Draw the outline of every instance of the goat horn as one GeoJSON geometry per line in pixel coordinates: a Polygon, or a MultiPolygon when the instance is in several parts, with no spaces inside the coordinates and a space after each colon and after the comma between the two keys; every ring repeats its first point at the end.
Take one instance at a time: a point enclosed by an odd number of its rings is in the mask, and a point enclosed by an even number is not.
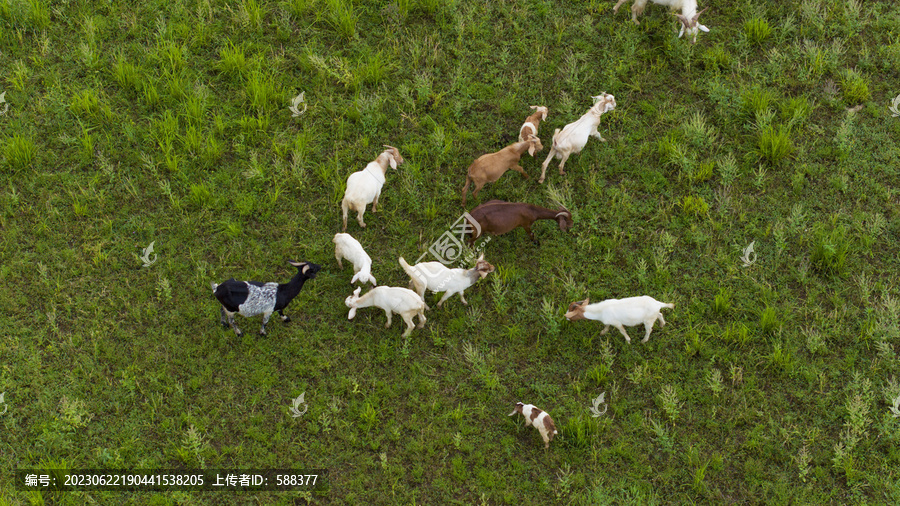
{"type": "Polygon", "coordinates": [[[695,22],[697,22],[699,18],[699,16],[709,9],[709,7],[707,7],[702,10],[698,12],[692,17],[692,21],[695,22]]]}
{"type": "Polygon", "coordinates": [[[384,145],[382,146],[389,149],[393,149],[395,150],[398,149],[394,147],[389,145],[384,145]]]}

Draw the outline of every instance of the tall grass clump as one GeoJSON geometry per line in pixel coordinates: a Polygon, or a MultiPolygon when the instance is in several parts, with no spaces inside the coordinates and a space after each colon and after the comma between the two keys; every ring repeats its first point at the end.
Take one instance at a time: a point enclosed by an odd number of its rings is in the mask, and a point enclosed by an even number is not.
{"type": "Polygon", "coordinates": [[[767,161],[773,165],[777,165],[793,154],[794,147],[791,135],[790,129],[784,125],[766,125],[760,132],[757,141],[757,153],[760,158],[767,161]]]}
{"type": "Polygon", "coordinates": [[[846,227],[838,224],[829,230],[824,226],[820,225],[814,229],[813,242],[811,257],[812,264],[816,270],[822,273],[832,275],[841,275],[845,269],[847,256],[850,248],[846,227]]]}
{"type": "Polygon", "coordinates": [[[871,97],[868,84],[868,79],[859,74],[856,70],[850,69],[846,69],[841,76],[841,88],[844,100],[849,104],[858,104],[866,101],[871,97]]]}
{"type": "Polygon", "coordinates": [[[759,45],[768,39],[772,33],[772,29],[765,19],[758,18],[754,18],[744,23],[744,32],[750,42],[755,45],[759,45]]]}
{"type": "Polygon", "coordinates": [[[356,28],[358,17],[354,12],[353,3],[348,1],[338,0],[327,0],[326,8],[327,12],[327,20],[334,30],[340,35],[348,39],[353,39],[356,35],[356,28]]]}
{"type": "Polygon", "coordinates": [[[8,139],[4,151],[6,162],[7,165],[14,169],[22,169],[28,167],[33,159],[36,152],[36,146],[33,138],[22,135],[17,133],[8,139]]]}

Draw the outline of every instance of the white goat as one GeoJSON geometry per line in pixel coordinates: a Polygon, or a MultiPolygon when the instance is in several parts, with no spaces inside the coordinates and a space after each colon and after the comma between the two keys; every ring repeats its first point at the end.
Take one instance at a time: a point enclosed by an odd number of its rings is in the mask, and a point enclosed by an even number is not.
{"type": "Polygon", "coordinates": [[[385,182],[385,178],[388,167],[396,170],[398,165],[403,163],[403,159],[397,148],[385,145],[386,150],[381,153],[376,159],[368,164],[363,170],[355,172],[348,177],[344,197],[341,204],[342,212],[343,232],[347,229],[348,210],[354,210],[358,212],[357,220],[361,227],[365,227],[363,216],[367,205],[372,202],[372,212],[375,213],[382,187],[385,182]]]}
{"type": "MultiPolygon", "coordinates": [[[[708,7],[697,13],[697,0],[652,0],[652,2],[658,4],[670,7],[671,10],[681,10],[681,14],[674,14],[682,24],[678,37],[682,37],[685,32],[692,38],[692,43],[696,43],[698,31],[709,32],[709,28],[704,25],[698,23],[699,16],[708,9],[708,7]]],[[[646,5],[648,0],[634,0],[632,7],[632,19],[635,24],[640,24],[637,17],[641,15],[646,5]]],[[[617,13],[620,6],[628,0],[619,0],[614,7],[614,12],[617,13]]]]}
{"type": "Polygon", "coordinates": [[[530,404],[524,404],[521,402],[517,402],[514,411],[507,416],[513,416],[516,414],[522,414],[525,419],[525,426],[533,425],[539,432],[545,443],[545,448],[549,448],[549,443],[558,432],[552,419],[548,414],[535,406],[530,404]]]}
{"type": "Polygon", "coordinates": [[[533,135],[538,136],[538,129],[541,121],[546,120],[548,113],[548,108],[544,106],[529,106],[536,111],[533,114],[527,117],[520,129],[519,136],[519,141],[523,142],[527,140],[529,135],[533,135]]]}
{"type": "Polygon", "coordinates": [[[387,318],[385,328],[391,327],[392,313],[399,313],[409,328],[402,334],[402,338],[408,336],[414,328],[413,317],[419,315],[419,328],[423,328],[426,321],[423,310],[430,309],[416,292],[405,288],[380,286],[371,290],[361,297],[359,295],[362,288],[357,288],[352,295],[346,298],[345,303],[350,310],[348,314],[348,319],[352,320],[355,316],[358,308],[375,306],[384,310],[387,318]]]}
{"type": "Polygon", "coordinates": [[[364,250],[359,242],[349,234],[343,233],[336,233],[333,239],[335,246],[335,257],[340,268],[342,269],[342,259],[347,259],[353,264],[354,270],[354,275],[351,280],[351,284],[356,283],[358,281],[363,284],[371,282],[373,286],[377,286],[377,282],[371,271],[372,261],[370,257],[364,250]]]}
{"type": "Polygon", "coordinates": [[[565,126],[562,130],[556,129],[552,138],[552,146],[548,155],[542,166],[542,173],[538,181],[540,184],[544,181],[547,168],[551,160],[555,157],[561,160],[559,167],[560,175],[564,175],[564,164],[570,155],[579,153],[585,146],[590,136],[597,137],[600,141],[607,142],[597,130],[601,115],[616,108],[615,96],[603,92],[601,95],[594,97],[595,103],[589,110],[576,121],[565,126]]]}
{"type": "Polygon", "coordinates": [[[584,320],[597,320],[606,325],[601,334],[606,334],[611,325],[617,328],[630,344],[630,338],[626,332],[624,326],[632,326],[644,323],[646,334],[642,342],[647,342],[651,333],[653,325],[657,319],[661,322],[661,328],[666,324],[661,312],[661,308],[674,308],[674,304],[662,303],[648,296],[640,296],[621,299],[610,299],[597,303],[588,305],[589,299],[579,302],[572,302],[565,316],[569,321],[584,320]]]}
{"type": "Polygon", "coordinates": [[[446,292],[436,306],[441,307],[442,303],[454,294],[458,293],[463,304],[467,306],[467,302],[464,298],[463,291],[495,270],[494,266],[484,260],[483,253],[477,260],[474,269],[448,268],[439,262],[422,262],[410,267],[403,257],[399,257],[399,263],[411,278],[410,284],[423,300],[426,289],[435,292],[446,292]]]}

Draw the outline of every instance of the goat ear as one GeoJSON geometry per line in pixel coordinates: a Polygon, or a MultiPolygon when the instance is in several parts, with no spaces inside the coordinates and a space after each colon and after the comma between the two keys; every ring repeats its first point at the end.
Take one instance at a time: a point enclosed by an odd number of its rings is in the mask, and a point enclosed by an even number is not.
{"type": "Polygon", "coordinates": [[[543,111],[542,112],[542,121],[545,120],[546,120],[548,113],[546,109],[543,111]]]}
{"type": "Polygon", "coordinates": [[[529,145],[528,152],[530,156],[534,156],[535,150],[535,144],[534,142],[529,140],[529,145]]]}
{"type": "Polygon", "coordinates": [[[709,28],[704,25],[700,24],[701,25],[698,25],[699,30],[707,33],[710,31],[709,28]]]}
{"type": "Polygon", "coordinates": [[[348,320],[352,320],[355,316],[357,308],[356,307],[352,307],[349,312],[348,315],[348,320]]]}
{"type": "Polygon", "coordinates": [[[390,154],[390,164],[391,168],[396,170],[397,168],[397,163],[396,159],[393,154],[390,154]]]}
{"type": "Polygon", "coordinates": [[[362,273],[362,271],[356,273],[351,279],[350,283],[352,284],[357,282],[358,281],[360,276],[362,273]]]}
{"type": "Polygon", "coordinates": [[[370,275],[369,277],[373,285],[373,286],[377,286],[376,278],[375,277],[370,275]]]}
{"type": "Polygon", "coordinates": [[[482,252],[478,258],[477,261],[484,261],[484,253],[482,252]]]}
{"type": "Polygon", "coordinates": [[[359,295],[361,291],[361,287],[357,287],[354,291],[353,293],[354,297],[359,297],[359,295]]]}

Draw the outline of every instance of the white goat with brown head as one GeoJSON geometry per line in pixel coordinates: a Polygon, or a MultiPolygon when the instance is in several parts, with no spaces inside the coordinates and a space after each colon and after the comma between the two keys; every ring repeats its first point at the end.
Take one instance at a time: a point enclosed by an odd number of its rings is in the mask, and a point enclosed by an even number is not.
{"type": "MultiPolygon", "coordinates": [[[[653,0],[651,2],[669,7],[673,10],[681,10],[681,13],[674,13],[681,25],[678,37],[681,38],[686,32],[692,39],[692,43],[696,43],[698,31],[709,32],[709,28],[699,23],[699,16],[708,9],[708,7],[697,13],[697,0],[653,0]]],[[[637,18],[641,15],[646,5],[648,0],[634,0],[632,7],[632,19],[635,24],[640,24],[637,18]]],[[[618,12],[619,7],[628,0],[619,0],[614,7],[614,12],[618,12]]]]}
{"type": "Polygon", "coordinates": [[[594,304],[589,304],[589,299],[571,303],[565,317],[568,321],[585,320],[597,320],[605,324],[605,328],[601,331],[601,335],[606,334],[611,326],[617,327],[630,345],[630,338],[624,327],[643,324],[645,328],[645,336],[641,342],[647,342],[650,336],[654,324],[658,319],[664,327],[665,321],[661,312],[661,308],[674,308],[674,304],[662,303],[648,296],[640,296],[621,299],[610,299],[594,304]]]}
{"type": "Polygon", "coordinates": [[[585,146],[588,140],[592,136],[604,142],[606,142],[598,130],[601,115],[615,109],[616,105],[615,96],[603,92],[601,95],[593,97],[595,101],[594,105],[576,121],[567,125],[562,129],[556,129],[552,138],[552,146],[548,155],[542,165],[542,170],[539,183],[543,182],[549,164],[554,157],[560,159],[559,171],[560,175],[564,175],[564,165],[569,156],[579,153],[585,146]]]}
{"type": "Polygon", "coordinates": [[[398,165],[404,161],[397,148],[385,145],[385,150],[373,161],[368,164],[363,170],[355,172],[348,177],[344,197],[342,201],[342,214],[343,232],[347,229],[348,210],[354,210],[358,212],[357,220],[361,227],[366,227],[363,218],[367,204],[372,203],[372,212],[375,213],[382,187],[385,182],[385,178],[388,167],[396,170],[398,165]]]}

